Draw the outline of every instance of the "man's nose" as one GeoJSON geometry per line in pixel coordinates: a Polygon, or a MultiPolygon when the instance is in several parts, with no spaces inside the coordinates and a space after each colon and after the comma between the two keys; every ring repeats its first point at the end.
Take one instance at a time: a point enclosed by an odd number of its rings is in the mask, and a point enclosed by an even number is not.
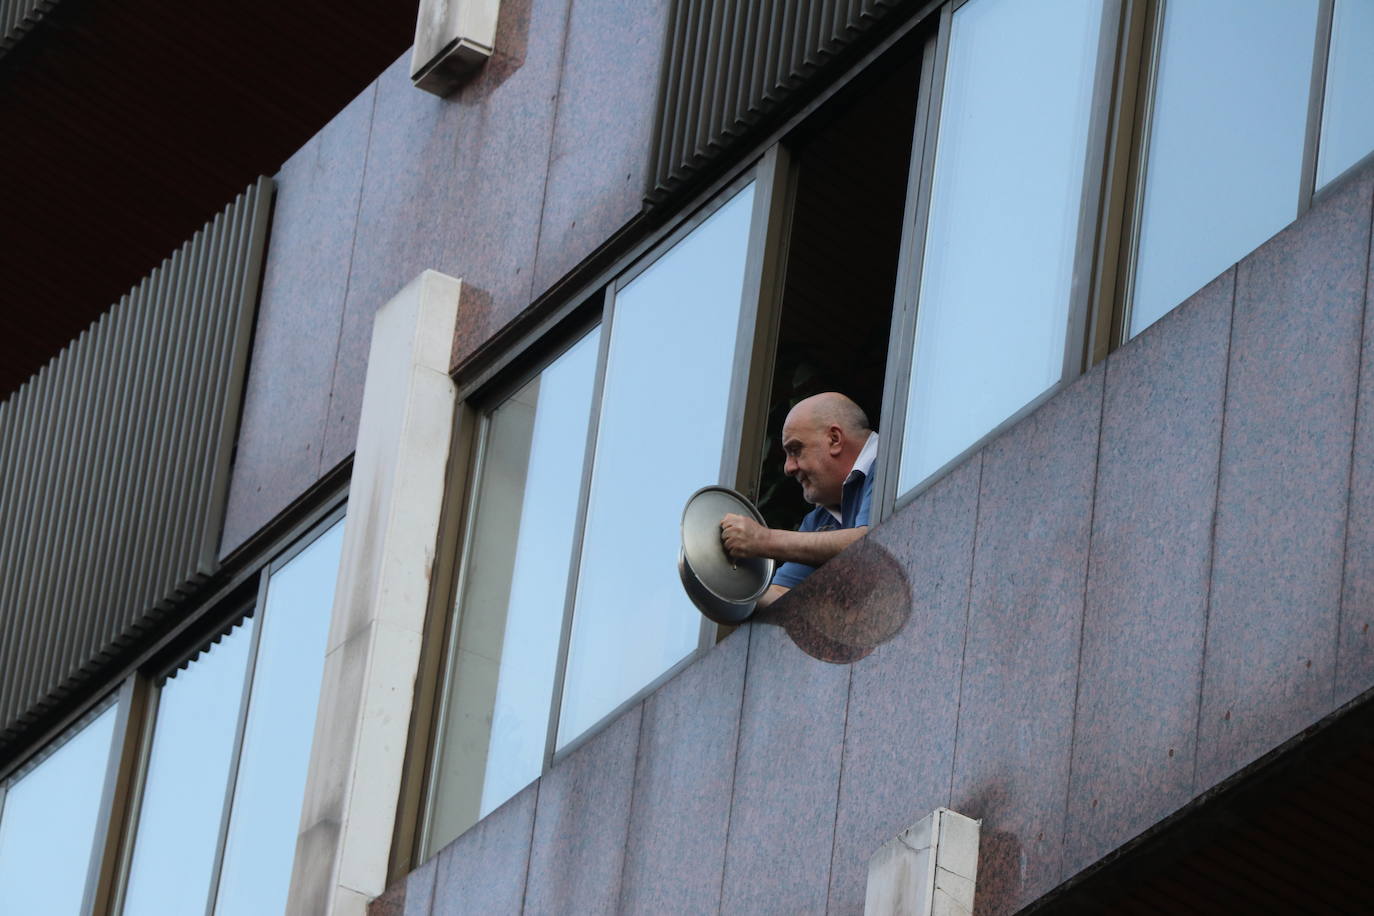
{"type": "Polygon", "coordinates": [[[797,464],[794,457],[790,455],[786,457],[784,464],[784,474],[789,477],[794,475],[797,471],[797,464]]]}

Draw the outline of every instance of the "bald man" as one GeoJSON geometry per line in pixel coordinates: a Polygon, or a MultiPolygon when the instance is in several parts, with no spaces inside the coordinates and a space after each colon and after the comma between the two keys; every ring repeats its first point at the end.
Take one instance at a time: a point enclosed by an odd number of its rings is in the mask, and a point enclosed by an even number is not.
{"type": "Polygon", "coordinates": [[[804,579],[818,567],[868,532],[873,484],[872,468],[876,457],[878,439],[862,409],[845,395],[830,391],[802,400],[789,412],[782,429],[782,446],[786,456],[784,471],[801,485],[805,500],[815,506],[796,531],[768,528],[743,515],[727,514],[721,521],[722,540],[728,553],[734,558],[769,557],[781,563],[759,604],[766,607],[804,579]]]}

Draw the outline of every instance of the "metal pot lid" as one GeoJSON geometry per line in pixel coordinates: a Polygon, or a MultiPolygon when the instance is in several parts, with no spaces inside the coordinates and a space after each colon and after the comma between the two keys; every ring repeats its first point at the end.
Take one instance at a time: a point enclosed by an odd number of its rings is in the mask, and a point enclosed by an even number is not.
{"type": "Polygon", "coordinates": [[[774,561],[769,558],[752,558],[734,561],[727,555],[721,540],[720,522],[725,515],[732,513],[752,517],[761,524],[766,524],[760,512],[746,497],[726,487],[708,485],[689,497],[684,509],[682,521],[682,559],[684,576],[689,573],[712,595],[725,602],[752,606],[768,587],[774,572],[774,561]]]}

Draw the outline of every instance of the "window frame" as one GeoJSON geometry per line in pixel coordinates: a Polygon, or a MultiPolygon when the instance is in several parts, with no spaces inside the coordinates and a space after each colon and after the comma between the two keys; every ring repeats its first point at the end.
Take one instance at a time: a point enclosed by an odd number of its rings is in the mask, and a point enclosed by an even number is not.
{"type": "MultiPolygon", "coordinates": [[[[1139,246],[1154,98],[1157,85],[1166,0],[1105,0],[1090,118],[1073,283],[1067,324],[1064,370],[1060,380],[1012,414],[940,468],[902,492],[897,479],[914,351],[915,325],[934,177],[934,157],[939,128],[953,14],[969,0],[949,0],[938,7],[938,25],[926,39],[914,138],[904,226],[882,410],[884,433],[880,442],[874,510],[875,523],[880,523],[913,500],[1130,339],[1130,311],[1139,246]]],[[[1336,0],[1316,0],[1318,7],[1302,165],[1295,219],[1342,182],[1340,175],[1318,189],[1315,180],[1336,0]]]]}
{"type": "MultiPolygon", "coordinates": [[[[1117,79],[1120,88],[1113,116],[1113,159],[1120,162],[1121,173],[1109,207],[1103,210],[1103,227],[1111,226],[1116,230],[1105,237],[1116,249],[1103,257],[1111,265],[1097,285],[1098,308],[1110,322],[1109,331],[1093,343],[1093,363],[1101,360],[1107,353],[1129,342],[1132,309],[1145,195],[1148,179],[1147,169],[1163,38],[1163,27],[1168,0],[1127,0],[1117,79]]],[[[1317,0],[1316,24],[1303,150],[1294,220],[1306,213],[1327,189],[1341,182],[1339,175],[1321,188],[1315,187],[1327,73],[1331,46],[1335,0],[1317,0]]]]}
{"type": "Polygon", "coordinates": [[[131,724],[137,720],[137,705],[142,698],[133,679],[127,679],[112,689],[103,692],[56,728],[30,753],[22,756],[0,776],[0,819],[12,784],[40,766],[58,750],[113,708],[115,716],[101,779],[101,789],[91,847],[88,853],[82,895],[81,912],[100,912],[107,895],[112,864],[110,849],[120,840],[115,819],[119,800],[128,787],[127,770],[131,753],[127,738],[131,724]]]}
{"type": "MultiPolygon", "coordinates": [[[[245,668],[224,799],[221,809],[214,861],[205,909],[206,916],[213,916],[217,903],[240,769],[243,759],[244,742],[251,709],[251,700],[256,681],[259,652],[267,622],[265,615],[268,604],[269,590],[274,576],[339,523],[346,523],[347,503],[340,503],[270,558],[258,572],[255,596],[251,606],[236,621],[252,616],[255,622],[245,668]]],[[[122,897],[133,849],[132,840],[126,849],[120,889],[122,897]]],[[[145,718],[149,749],[154,738],[154,718],[145,718]]],[[[321,707],[317,696],[315,711],[316,722],[321,707]]],[[[327,629],[332,629],[332,603],[327,629]]],[[[140,780],[147,775],[146,764],[140,773],[140,780]]],[[[330,651],[326,642],[324,649],[326,657],[330,651]]]]}
{"type": "MultiPolygon", "coordinates": [[[[319,484],[308,505],[256,540],[255,544],[231,558],[221,576],[209,583],[205,595],[183,619],[117,671],[107,685],[35,737],[27,748],[0,768],[0,806],[9,784],[29,771],[76,732],[112,706],[118,706],[103,785],[96,832],[83,895],[82,911],[101,915],[121,912],[147,767],[151,752],[160,681],[200,652],[208,641],[248,616],[259,614],[271,576],[314,542],[316,538],[347,514],[349,461],[344,463],[319,484]]],[[[242,731],[261,627],[255,627],[235,733],[234,755],[216,848],[215,883],[221,867],[229,810],[242,744],[242,731]]],[[[213,911],[216,889],[211,887],[206,913],[213,911]]]]}
{"type": "Polygon", "coordinates": [[[1094,87],[1089,109],[1077,231],[1073,249],[1074,268],[1064,332],[1065,344],[1061,378],[924,478],[902,491],[898,477],[914,353],[922,274],[935,179],[935,165],[954,14],[970,0],[951,0],[940,8],[937,27],[926,39],[907,190],[907,209],[900,249],[882,412],[883,433],[879,446],[874,514],[876,525],[909,504],[955,468],[1052,397],[1096,362],[1093,339],[1101,320],[1101,298],[1096,293],[1101,269],[1104,222],[1101,215],[1109,198],[1112,174],[1111,145],[1116,133],[1118,51],[1133,0],[1102,0],[1102,16],[1094,67],[1094,87]]]}
{"type": "Polygon", "coordinates": [[[583,448],[577,509],[540,777],[708,650],[722,633],[718,626],[702,616],[696,647],[560,748],[557,742],[606,376],[618,294],[751,183],[754,189],[730,388],[717,480],[751,495],[757,490],[757,458],[764,439],[785,252],[795,175],[786,149],[776,142],[694,200],[686,215],[665,225],[609,267],[553,321],[557,327],[534,338],[526,351],[499,371],[488,373],[460,393],[458,436],[467,440],[456,445],[446,513],[456,518],[450,539],[439,548],[451,564],[430,614],[437,629],[427,638],[443,645],[419,683],[430,698],[421,711],[423,752],[412,747],[411,754],[424,760],[420,783],[404,794],[397,821],[414,827],[400,830],[392,861],[417,865],[436,852],[431,846],[443,727],[452,707],[450,697],[464,612],[461,606],[475,539],[476,507],[493,412],[593,329],[600,330],[587,435],[583,448]]]}

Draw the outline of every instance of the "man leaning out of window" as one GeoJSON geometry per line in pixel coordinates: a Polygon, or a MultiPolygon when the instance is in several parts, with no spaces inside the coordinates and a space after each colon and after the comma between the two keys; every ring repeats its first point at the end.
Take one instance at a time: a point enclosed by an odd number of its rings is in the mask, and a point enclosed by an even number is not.
{"type": "Polygon", "coordinates": [[[802,400],[790,411],[783,425],[782,444],[786,457],[784,471],[801,485],[805,500],[814,506],[796,531],[768,528],[745,516],[728,513],[721,521],[722,541],[733,558],[768,557],[780,562],[772,582],[758,604],[765,608],[821,565],[867,533],[872,499],[874,463],[878,439],[861,407],[843,394],[828,392],[802,400]]]}

